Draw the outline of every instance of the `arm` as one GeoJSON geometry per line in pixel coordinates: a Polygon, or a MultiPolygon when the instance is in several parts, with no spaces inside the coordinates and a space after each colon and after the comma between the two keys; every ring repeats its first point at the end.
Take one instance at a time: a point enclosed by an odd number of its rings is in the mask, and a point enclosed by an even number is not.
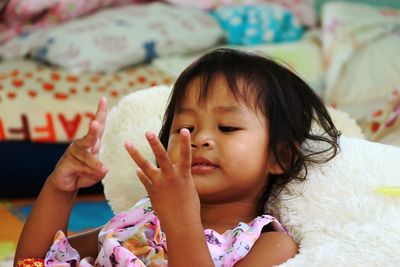
{"type": "Polygon", "coordinates": [[[278,265],[283,263],[289,259],[295,256],[298,252],[298,246],[295,242],[291,237],[284,233],[278,232],[267,232],[263,233],[255,243],[245,258],[244,258],[235,265],[235,267],[244,267],[248,266],[255,267],[266,267],[278,265]]]}
{"type": "MultiPolygon", "coordinates": [[[[18,259],[35,257],[40,258],[44,258],[51,245],[55,233],[60,230],[67,234],[67,227],[73,203],[79,188],[89,187],[100,181],[105,175],[107,171],[105,167],[97,158],[101,137],[103,133],[107,111],[106,110],[107,103],[105,98],[101,98],[95,118],[90,124],[88,132],[86,136],[71,143],[57,164],[54,170],[47,179],[22,230],[16,251],[14,265],[15,266],[18,259]]],[[[97,241],[93,246],[97,249],[97,241]]]]}
{"type": "Polygon", "coordinates": [[[202,225],[200,222],[195,223],[182,221],[169,227],[165,224],[165,231],[168,244],[168,262],[169,266],[177,267],[180,266],[203,267],[208,266],[213,267],[215,266],[212,259],[206,242],[202,225]]]}
{"type": "Polygon", "coordinates": [[[92,256],[90,257],[96,258],[98,253],[98,236],[100,231],[102,227],[99,227],[94,229],[87,232],[75,235],[68,238],[69,241],[72,247],[78,250],[79,254],[83,257],[92,256]]]}
{"type": "Polygon", "coordinates": [[[16,260],[22,258],[43,258],[50,247],[55,233],[59,230],[63,230],[66,234],[69,216],[76,193],[77,192],[59,192],[53,189],[50,183],[51,183],[49,178],[45,183],[36,201],[30,214],[25,223],[21,233],[16,252],[15,257],[16,260]]]}

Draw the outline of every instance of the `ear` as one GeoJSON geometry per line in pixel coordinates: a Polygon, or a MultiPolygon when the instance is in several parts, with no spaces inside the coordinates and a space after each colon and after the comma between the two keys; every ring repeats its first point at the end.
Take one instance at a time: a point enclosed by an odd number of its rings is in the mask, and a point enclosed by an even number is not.
{"type": "Polygon", "coordinates": [[[278,146],[278,155],[274,155],[271,150],[270,153],[268,168],[268,173],[271,174],[278,175],[283,173],[284,172],[284,168],[289,166],[292,161],[293,153],[289,146],[286,144],[280,143],[278,146]],[[278,161],[277,156],[279,156],[279,160],[278,161]]]}
{"type": "Polygon", "coordinates": [[[279,164],[274,155],[271,154],[269,161],[269,163],[267,169],[267,173],[270,174],[278,175],[283,173],[284,172],[282,168],[279,164]]]}

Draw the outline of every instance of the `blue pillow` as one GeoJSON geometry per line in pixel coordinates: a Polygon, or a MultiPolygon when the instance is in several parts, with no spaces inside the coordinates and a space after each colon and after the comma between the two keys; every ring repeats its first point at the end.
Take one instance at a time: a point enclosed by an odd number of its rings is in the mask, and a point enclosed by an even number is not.
{"type": "Polygon", "coordinates": [[[263,4],[260,5],[225,6],[218,8],[211,13],[216,19],[225,32],[228,44],[235,45],[253,45],[267,43],[276,43],[286,41],[294,41],[300,39],[303,33],[303,28],[293,13],[281,7],[273,5],[263,4]]]}

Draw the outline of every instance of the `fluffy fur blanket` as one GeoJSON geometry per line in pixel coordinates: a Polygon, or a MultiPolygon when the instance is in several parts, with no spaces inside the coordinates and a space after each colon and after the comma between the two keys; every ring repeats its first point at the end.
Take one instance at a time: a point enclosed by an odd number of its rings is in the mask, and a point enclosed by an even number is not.
{"type": "MultiPolygon", "coordinates": [[[[376,192],[375,188],[381,186],[400,186],[400,149],[396,147],[375,143],[359,139],[363,137],[357,124],[345,114],[337,111],[331,111],[334,121],[343,134],[340,142],[341,152],[331,161],[319,167],[310,166],[308,178],[304,183],[291,182],[274,202],[269,204],[269,208],[286,226],[300,245],[300,251],[296,257],[281,265],[285,267],[302,266],[400,266],[400,196],[384,195],[376,192]]],[[[150,159],[152,154],[144,138],[145,131],[152,130],[158,132],[161,126],[162,116],[170,90],[170,87],[157,87],[133,93],[121,99],[117,106],[112,109],[109,115],[102,143],[101,158],[110,170],[103,182],[106,197],[115,213],[128,208],[146,193],[135,174],[135,165],[123,148],[123,143],[127,140],[132,140],[150,159]]]]}

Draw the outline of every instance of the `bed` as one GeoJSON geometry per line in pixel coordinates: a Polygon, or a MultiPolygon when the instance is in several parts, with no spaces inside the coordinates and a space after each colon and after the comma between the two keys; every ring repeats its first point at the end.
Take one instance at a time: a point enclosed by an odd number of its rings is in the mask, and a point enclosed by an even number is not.
{"type": "MultiPolygon", "coordinates": [[[[101,95],[107,96],[110,108],[129,93],[157,85],[171,85],[184,67],[199,55],[216,47],[226,46],[248,50],[275,58],[299,74],[330,106],[345,111],[358,122],[368,140],[400,146],[400,57],[400,5],[398,1],[337,1],[311,0],[186,1],[180,0],[158,1],[110,0],[87,6],[73,0],[45,1],[41,2],[10,0],[1,3],[0,40],[0,158],[0,199],[35,197],[60,156],[72,140],[84,134],[101,95]]],[[[81,193],[102,193],[102,184],[98,185],[81,193]]]]}

